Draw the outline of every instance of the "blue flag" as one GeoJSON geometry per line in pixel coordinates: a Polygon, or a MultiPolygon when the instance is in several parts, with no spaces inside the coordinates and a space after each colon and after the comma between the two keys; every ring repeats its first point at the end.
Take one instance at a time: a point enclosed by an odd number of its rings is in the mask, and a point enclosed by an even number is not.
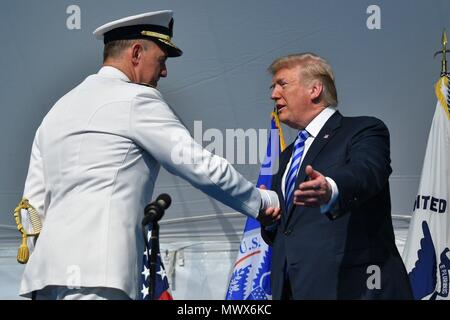
{"type": "MultiPolygon", "coordinates": [[[[226,300],[268,300],[272,298],[270,278],[272,249],[264,242],[261,236],[261,227],[258,221],[252,218],[248,218],[244,228],[244,232],[239,251],[230,280],[226,296],[226,300]]],[[[267,189],[271,189],[271,180],[277,164],[277,159],[280,153],[284,148],[284,141],[277,114],[272,112],[271,127],[265,160],[261,167],[259,176],[257,186],[265,185],[267,189]]]]}

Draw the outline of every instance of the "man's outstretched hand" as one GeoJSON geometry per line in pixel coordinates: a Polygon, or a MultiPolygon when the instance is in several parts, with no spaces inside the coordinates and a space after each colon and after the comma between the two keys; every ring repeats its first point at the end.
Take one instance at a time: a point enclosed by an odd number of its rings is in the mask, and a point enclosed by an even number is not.
{"type": "Polygon", "coordinates": [[[317,207],[326,204],[330,201],[332,193],[332,189],[330,183],[326,179],[324,175],[317,171],[315,171],[311,165],[308,165],[305,170],[306,173],[309,178],[309,180],[300,184],[298,189],[294,191],[293,204],[310,207],[317,207]]]}
{"type": "Polygon", "coordinates": [[[258,216],[257,219],[264,227],[270,226],[277,222],[281,217],[281,209],[279,208],[268,208],[264,211],[265,212],[261,211],[258,216]]]}
{"type": "MultiPolygon", "coordinates": [[[[281,218],[281,209],[279,208],[270,207],[260,212],[257,218],[257,220],[264,226],[270,226],[274,224],[275,222],[281,218]]],[[[264,186],[266,185],[262,185],[258,187],[261,189],[264,190],[268,189],[264,186]]]]}

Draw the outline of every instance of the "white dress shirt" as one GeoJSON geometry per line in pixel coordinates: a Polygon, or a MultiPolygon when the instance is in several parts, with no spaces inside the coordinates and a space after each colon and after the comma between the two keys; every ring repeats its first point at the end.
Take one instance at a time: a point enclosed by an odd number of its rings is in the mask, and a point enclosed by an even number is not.
{"type": "MultiPolygon", "coordinates": [[[[329,119],[336,111],[336,109],[331,107],[327,107],[318,115],[311,121],[305,129],[309,135],[305,143],[303,154],[299,165],[299,169],[310,147],[314,140],[317,136],[322,128],[329,119]]],[[[328,177],[326,177],[332,188],[332,195],[329,202],[326,204],[321,206],[321,212],[324,213],[328,212],[335,204],[339,194],[338,188],[334,180],[328,177]]],[[[282,179],[281,189],[284,197],[285,195],[285,181],[288,170],[289,170],[292,159],[292,155],[287,165],[284,173],[282,179]]],[[[296,185],[295,191],[298,187],[296,185]]]]}

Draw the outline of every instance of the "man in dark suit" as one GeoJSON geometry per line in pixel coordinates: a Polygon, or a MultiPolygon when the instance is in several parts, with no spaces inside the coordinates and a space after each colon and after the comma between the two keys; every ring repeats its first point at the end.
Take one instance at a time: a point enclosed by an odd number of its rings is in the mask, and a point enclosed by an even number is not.
{"type": "MultiPolygon", "coordinates": [[[[279,169],[272,179],[272,189],[276,191],[281,202],[282,217],[279,223],[262,231],[264,239],[273,247],[271,280],[273,299],[411,299],[412,295],[406,271],[396,246],[391,217],[390,195],[388,178],[392,171],[390,164],[389,132],[383,122],[373,117],[343,117],[337,110],[337,96],[331,67],[325,60],[311,53],[303,53],[280,58],[274,61],[269,69],[273,76],[271,97],[275,102],[280,121],[299,131],[298,138],[281,154],[279,169]]],[[[280,209],[267,209],[274,212],[280,209]]]]}

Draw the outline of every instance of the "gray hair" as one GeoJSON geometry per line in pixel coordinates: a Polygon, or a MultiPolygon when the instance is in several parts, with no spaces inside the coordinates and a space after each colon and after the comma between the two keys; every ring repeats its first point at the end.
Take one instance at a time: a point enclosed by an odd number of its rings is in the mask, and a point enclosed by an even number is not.
{"type": "Polygon", "coordinates": [[[133,44],[137,42],[141,44],[144,48],[144,50],[147,50],[149,41],[132,39],[134,40],[120,40],[112,41],[106,44],[104,48],[103,57],[103,62],[104,62],[108,59],[115,59],[119,58],[126,49],[131,47],[133,44]]]}

